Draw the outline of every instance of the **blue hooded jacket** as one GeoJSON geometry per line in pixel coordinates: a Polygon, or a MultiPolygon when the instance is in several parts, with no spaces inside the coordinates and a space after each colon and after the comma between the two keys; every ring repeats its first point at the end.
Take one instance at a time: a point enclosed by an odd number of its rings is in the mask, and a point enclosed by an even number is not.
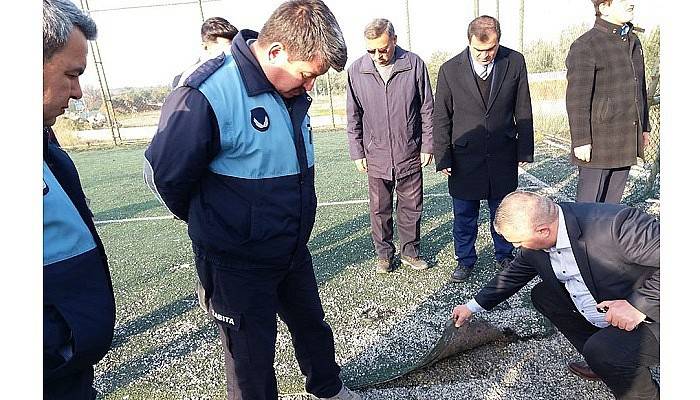
{"type": "Polygon", "coordinates": [[[158,130],[145,154],[144,178],[156,195],[176,217],[188,223],[188,232],[197,250],[243,264],[268,265],[288,265],[297,250],[306,245],[313,226],[317,201],[314,187],[313,148],[308,110],[312,99],[304,93],[291,99],[283,99],[266,77],[246,42],[257,37],[255,31],[243,30],[234,39],[230,55],[223,54],[204,63],[170,94],[163,105],[158,130]]]}
{"type": "Polygon", "coordinates": [[[52,138],[53,134],[49,128],[44,128],[43,215],[43,314],[44,382],[50,382],[62,379],[86,369],[97,363],[108,351],[112,341],[115,322],[115,306],[112,285],[105,252],[92,220],[92,214],[87,206],[76,168],[70,158],[52,138]]]}

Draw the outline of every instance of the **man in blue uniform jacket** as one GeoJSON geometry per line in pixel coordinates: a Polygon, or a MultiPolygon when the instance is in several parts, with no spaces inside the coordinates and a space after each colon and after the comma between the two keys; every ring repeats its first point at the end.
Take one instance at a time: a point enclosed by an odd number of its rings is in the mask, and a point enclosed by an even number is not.
{"type": "Polygon", "coordinates": [[[67,107],[70,98],[79,99],[82,95],[78,78],[86,68],[87,41],[95,38],[97,33],[94,21],[84,14],[70,0],[44,0],[43,5],[43,259],[43,371],[44,399],[95,399],[96,393],[93,387],[93,366],[106,354],[112,341],[115,318],[114,297],[105,253],[91,218],[76,168],[70,158],[59,146],[50,128],[67,107]]]}
{"type": "Polygon", "coordinates": [[[301,370],[306,377],[306,391],[322,398],[345,399],[359,398],[342,384],[334,355],[334,343],[330,326],[325,322],[307,243],[314,223],[317,200],[314,187],[314,154],[308,111],[312,99],[305,93],[312,88],[316,78],[331,68],[341,71],[347,60],[347,49],[336,19],[323,2],[318,0],[299,0],[282,3],[258,33],[243,29],[234,39],[230,54],[224,54],[205,62],[168,96],[163,106],[158,130],[145,154],[144,178],[156,195],[177,218],[187,222],[198,274],[204,288],[211,316],[216,320],[224,349],[228,399],[278,399],[274,365],[277,313],[288,326],[301,370]]]}

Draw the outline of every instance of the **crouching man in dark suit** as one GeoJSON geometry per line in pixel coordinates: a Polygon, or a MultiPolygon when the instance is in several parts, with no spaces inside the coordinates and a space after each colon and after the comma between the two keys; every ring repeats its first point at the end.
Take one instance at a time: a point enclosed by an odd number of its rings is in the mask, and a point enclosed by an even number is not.
{"type": "MultiPolygon", "coordinates": [[[[537,275],[543,280],[532,288],[531,296],[534,306],[553,323],[584,357],[592,370],[588,378],[599,376],[612,391],[617,399],[659,399],[659,387],[650,375],[649,367],[659,363],[660,300],[660,226],[657,220],[641,211],[627,206],[597,203],[555,203],[547,198],[528,192],[513,192],[504,198],[496,213],[494,224],[497,231],[516,247],[521,248],[513,262],[501,271],[466,304],[455,307],[452,316],[458,328],[476,312],[491,309],[515,293],[537,275]]],[[[580,372],[581,366],[572,368],[572,372],[580,372]]]]}

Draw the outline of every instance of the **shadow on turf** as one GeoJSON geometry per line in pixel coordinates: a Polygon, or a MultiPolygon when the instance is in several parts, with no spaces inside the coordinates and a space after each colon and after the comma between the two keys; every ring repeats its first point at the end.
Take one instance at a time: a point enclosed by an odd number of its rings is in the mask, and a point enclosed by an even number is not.
{"type": "Polygon", "coordinates": [[[118,348],[130,339],[130,337],[140,334],[154,327],[169,321],[169,320],[189,311],[197,306],[197,300],[194,293],[183,297],[171,303],[157,309],[148,314],[135,319],[115,329],[114,336],[111,347],[111,350],[118,348]]]}
{"type": "MultiPolygon", "coordinates": [[[[371,237],[370,225],[368,211],[362,208],[358,215],[349,220],[325,230],[314,236],[309,243],[309,247],[312,253],[314,265],[323,267],[315,269],[316,277],[320,287],[350,265],[359,265],[375,258],[374,247],[371,237]]],[[[422,257],[433,263],[438,253],[452,242],[452,224],[451,220],[433,229],[421,239],[422,257]]],[[[425,198],[422,225],[429,225],[432,220],[452,212],[451,202],[443,200],[450,197],[425,198]]],[[[394,242],[397,247],[397,257],[399,243],[396,226],[394,242]]]]}
{"type": "Polygon", "coordinates": [[[100,388],[103,395],[110,394],[129,385],[162,366],[169,366],[175,361],[183,358],[208,341],[214,340],[218,337],[218,333],[212,324],[206,324],[195,331],[185,335],[175,338],[166,344],[155,348],[136,358],[129,360],[113,370],[106,373],[99,377],[99,381],[106,384],[100,388]]]}
{"type": "Polygon", "coordinates": [[[138,203],[134,203],[95,213],[94,216],[95,220],[119,219],[130,218],[137,216],[140,213],[156,208],[161,207],[161,204],[155,199],[138,203]]]}

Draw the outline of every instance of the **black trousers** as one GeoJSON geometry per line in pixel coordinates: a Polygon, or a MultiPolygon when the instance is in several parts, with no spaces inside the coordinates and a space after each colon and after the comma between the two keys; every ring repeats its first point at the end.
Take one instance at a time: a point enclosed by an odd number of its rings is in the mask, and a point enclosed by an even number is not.
{"type": "Polygon", "coordinates": [[[630,167],[617,168],[613,169],[599,169],[595,168],[579,167],[579,176],[576,199],[577,202],[595,202],[619,204],[621,200],[628,177],[630,169],[630,167]]]}
{"type": "Polygon", "coordinates": [[[420,225],[423,207],[423,190],[422,170],[400,179],[388,180],[368,176],[371,231],[376,253],[378,258],[389,259],[395,255],[395,247],[393,243],[393,194],[395,189],[397,197],[397,224],[399,236],[401,242],[400,253],[405,256],[418,257],[420,252],[420,225]]]}
{"type": "Polygon", "coordinates": [[[94,400],[97,394],[96,390],[92,386],[94,378],[94,371],[92,365],[70,375],[54,380],[43,382],[43,396],[44,400],[94,400]]]}
{"type": "Polygon", "coordinates": [[[549,319],[583,356],[588,364],[602,379],[611,390],[617,399],[632,400],[640,400],[659,399],[659,387],[652,378],[649,367],[659,365],[659,341],[646,323],[641,323],[634,331],[627,331],[611,326],[601,329],[591,324],[580,314],[563,286],[555,287],[541,282],[532,289],[531,296],[535,308],[549,319]]]}
{"type": "Polygon", "coordinates": [[[205,252],[194,246],[197,271],[209,302],[210,314],[217,322],[224,351],[228,400],[278,400],[277,384],[273,367],[277,329],[277,313],[287,325],[291,334],[296,357],[302,373],[306,378],[306,391],[318,397],[332,397],[340,391],[342,383],[339,377],[340,368],[335,361],[335,351],[331,327],[325,322],[310,254],[306,246],[299,251],[289,266],[251,265],[232,262],[205,252]]]}

